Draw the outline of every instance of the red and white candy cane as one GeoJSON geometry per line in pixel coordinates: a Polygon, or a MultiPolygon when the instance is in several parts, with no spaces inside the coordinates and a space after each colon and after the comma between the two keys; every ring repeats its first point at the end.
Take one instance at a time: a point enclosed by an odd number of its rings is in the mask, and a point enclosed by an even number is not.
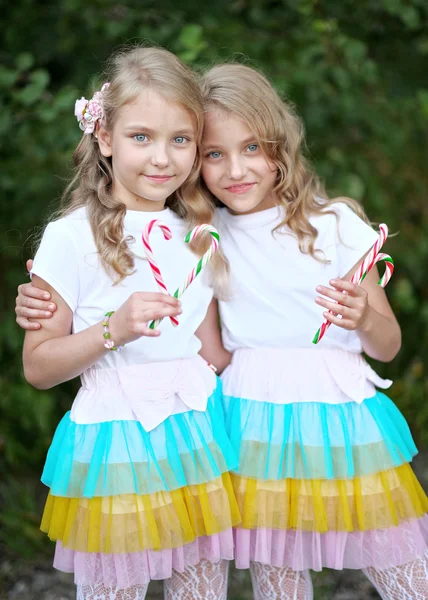
{"type": "MultiPolygon", "coordinates": [[[[385,262],[385,272],[377,284],[384,288],[391,278],[394,271],[394,261],[390,256],[384,253],[378,252],[385,242],[388,236],[388,228],[386,224],[380,224],[379,228],[380,234],[378,239],[369,252],[366,257],[352,277],[350,282],[359,285],[365,278],[376,263],[381,261],[385,262]]],[[[331,321],[325,320],[313,338],[312,342],[316,344],[320,341],[331,324],[331,321]]]]}
{"type": "MultiPolygon", "coordinates": [[[[152,230],[155,226],[160,228],[166,241],[172,239],[172,233],[168,226],[164,224],[159,220],[156,219],[151,221],[146,225],[142,236],[142,240],[146,256],[155,279],[161,292],[169,293],[158,266],[154,259],[153,252],[149,242],[149,237],[152,230]]],[[[176,327],[179,323],[178,320],[172,316],[170,318],[172,324],[176,327]]]]}
{"type": "MultiPolygon", "coordinates": [[[[219,245],[219,235],[216,229],[210,225],[206,224],[201,224],[196,227],[186,235],[185,242],[189,243],[202,233],[206,231],[210,233],[211,237],[211,243],[209,248],[200,259],[195,267],[191,271],[182,285],[173,293],[174,297],[179,298],[195,279],[197,276],[211,259],[217,250],[219,245]]],[[[150,322],[149,328],[153,329],[158,326],[162,319],[150,322]]]]}

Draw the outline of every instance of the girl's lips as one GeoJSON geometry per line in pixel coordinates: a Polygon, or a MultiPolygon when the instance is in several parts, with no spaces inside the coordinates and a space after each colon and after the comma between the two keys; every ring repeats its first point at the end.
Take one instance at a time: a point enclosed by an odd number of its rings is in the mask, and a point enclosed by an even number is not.
{"type": "Polygon", "coordinates": [[[172,179],[173,176],[165,176],[145,175],[146,178],[151,181],[157,183],[163,183],[168,181],[172,179]]]}
{"type": "Polygon", "coordinates": [[[241,194],[246,192],[252,188],[255,184],[254,181],[253,183],[249,183],[237,184],[227,187],[226,190],[232,193],[237,194],[241,194]]]}

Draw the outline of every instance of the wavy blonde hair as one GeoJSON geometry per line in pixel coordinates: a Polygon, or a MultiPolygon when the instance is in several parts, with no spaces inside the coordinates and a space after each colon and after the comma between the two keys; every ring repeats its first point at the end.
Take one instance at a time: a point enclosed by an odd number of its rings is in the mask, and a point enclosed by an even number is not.
{"type": "MultiPolygon", "coordinates": [[[[196,126],[197,155],[191,172],[185,183],[168,198],[166,205],[185,220],[189,229],[199,224],[212,222],[215,206],[210,197],[201,186],[200,175],[201,160],[200,147],[203,129],[203,104],[200,89],[194,73],[174,55],[165,49],[148,47],[139,47],[119,51],[108,61],[104,80],[110,82],[108,89],[103,92],[104,126],[111,132],[121,107],[135,100],[139,94],[147,90],[154,90],[168,100],[176,103],[185,108],[194,118],[196,126]]],[[[86,207],[92,231],[100,258],[107,271],[113,270],[117,275],[115,283],[120,282],[134,271],[134,256],[128,245],[131,237],[124,237],[123,222],[127,207],[112,194],[113,173],[110,159],[101,154],[95,135],[83,135],[73,155],[76,173],[62,195],[62,208],[54,215],[56,219],[66,216],[81,207],[86,207]]],[[[221,252],[217,252],[211,262],[215,282],[227,273],[227,264],[221,252]]],[[[210,233],[204,233],[189,245],[199,256],[207,250],[211,242],[210,233]]]]}
{"type": "Polygon", "coordinates": [[[274,231],[280,230],[287,225],[296,235],[300,251],[324,262],[315,246],[318,231],[309,221],[309,216],[324,213],[333,213],[339,218],[336,212],[328,209],[336,202],[344,202],[368,223],[367,218],[358,202],[344,197],[329,199],[322,184],[303,154],[305,145],[303,124],[291,104],[283,101],[268,80],[258,71],[245,65],[233,63],[225,63],[212,68],[203,75],[201,85],[206,110],[219,109],[231,113],[241,119],[255,135],[259,144],[267,159],[275,163],[277,170],[277,179],[274,191],[279,202],[286,209],[284,219],[275,227],[274,231]]]}

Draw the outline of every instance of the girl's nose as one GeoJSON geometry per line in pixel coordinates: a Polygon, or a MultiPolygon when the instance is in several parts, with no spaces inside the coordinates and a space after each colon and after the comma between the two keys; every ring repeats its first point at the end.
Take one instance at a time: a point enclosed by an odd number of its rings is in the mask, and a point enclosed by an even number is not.
{"type": "Polygon", "coordinates": [[[243,178],[245,174],[245,165],[244,160],[240,157],[231,157],[229,161],[229,177],[235,180],[239,180],[243,178]]]}
{"type": "Polygon", "coordinates": [[[169,157],[167,149],[165,144],[160,143],[153,146],[153,152],[151,160],[151,164],[160,168],[166,168],[169,163],[169,157]]]}

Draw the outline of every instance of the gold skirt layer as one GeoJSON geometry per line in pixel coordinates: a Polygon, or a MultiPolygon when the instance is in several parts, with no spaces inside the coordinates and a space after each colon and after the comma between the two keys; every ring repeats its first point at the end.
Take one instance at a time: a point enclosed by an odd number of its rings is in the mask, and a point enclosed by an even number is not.
{"type": "Polygon", "coordinates": [[[363,531],[393,527],[407,520],[420,517],[428,512],[428,499],[409,465],[405,464],[397,468],[370,475],[347,480],[296,479],[272,480],[262,480],[247,478],[232,473],[232,481],[242,520],[240,527],[246,528],[291,529],[324,533],[330,531],[363,531]]]}
{"type": "Polygon", "coordinates": [[[169,492],[161,492],[144,495],[131,494],[90,498],[68,498],[48,495],[42,520],[41,529],[53,540],[62,542],[63,546],[81,552],[124,553],[136,552],[148,549],[159,550],[178,547],[191,542],[197,537],[216,534],[229,529],[241,521],[229,474],[227,473],[209,483],[185,487],[169,492]]]}

